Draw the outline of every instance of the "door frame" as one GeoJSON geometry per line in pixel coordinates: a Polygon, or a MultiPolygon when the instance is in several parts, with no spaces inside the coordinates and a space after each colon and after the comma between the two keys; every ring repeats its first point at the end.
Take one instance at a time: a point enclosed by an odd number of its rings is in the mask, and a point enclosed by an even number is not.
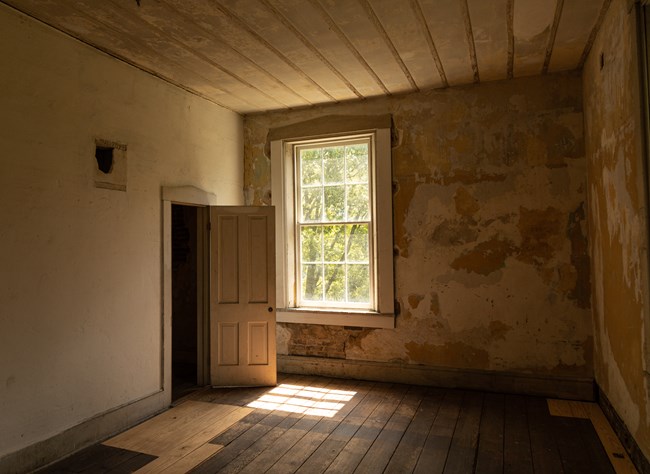
{"type": "Polygon", "coordinates": [[[217,206],[217,195],[193,186],[163,186],[161,190],[162,200],[162,307],[160,388],[167,393],[170,403],[172,394],[172,336],[172,215],[172,205],[176,204],[197,207],[197,229],[203,230],[197,233],[197,384],[202,385],[208,385],[210,381],[209,349],[209,286],[210,282],[209,255],[210,238],[208,229],[209,221],[209,206],[217,206]]]}

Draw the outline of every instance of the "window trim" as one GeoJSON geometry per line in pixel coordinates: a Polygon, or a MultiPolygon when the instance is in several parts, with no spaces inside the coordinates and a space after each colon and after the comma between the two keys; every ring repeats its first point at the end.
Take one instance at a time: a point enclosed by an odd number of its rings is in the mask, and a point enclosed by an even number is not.
{"type": "Polygon", "coordinates": [[[391,147],[391,132],[389,128],[355,130],[342,133],[335,133],[278,139],[271,141],[272,204],[276,207],[276,249],[277,321],[287,323],[299,323],[380,328],[395,328],[393,263],[391,147]],[[307,140],[334,139],[343,139],[365,134],[373,136],[375,158],[374,177],[376,215],[374,222],[376,237],[376,250],[374,263],[376,270],[375,284],[376,298],[376,310],[350,310],[303,308],[296,308],[291,295],[295,298],[295,267],[294,250],[295,246],[294,221],[294,168],[293,145],[307,140]]]}

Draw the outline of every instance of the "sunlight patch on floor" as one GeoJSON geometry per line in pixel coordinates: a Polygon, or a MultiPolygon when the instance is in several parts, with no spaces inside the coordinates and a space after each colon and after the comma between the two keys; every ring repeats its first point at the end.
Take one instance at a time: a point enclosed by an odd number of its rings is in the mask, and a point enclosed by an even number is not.
{"type": "Polygon", "coordinates": [[[278,410],[288,412],[325,417],[333,417],[345,404],[345,403],[353,398],[356,392],[297,385],[281,384],[247,405],[247,407],[271,410],[278,410]]]}

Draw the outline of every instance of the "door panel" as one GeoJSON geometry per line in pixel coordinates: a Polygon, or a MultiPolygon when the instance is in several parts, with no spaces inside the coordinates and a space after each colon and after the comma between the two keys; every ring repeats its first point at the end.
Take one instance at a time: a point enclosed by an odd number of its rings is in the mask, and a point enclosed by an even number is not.
{"type": "Polygon", "coordinates": [[[218,357],[217,364],[223,366],[235,366],[239,364],[239,325],[235,322],[218,322],[218,340],[217,344],[218,350],[218,357]]]}
{"type": "Polygon", "coordinates": [[[268,365],[268,323],[264,322],[248,322],[248,345],[249,349],[248,362],[251,365],[268,365]]]}
{"type": "Polygon", "coordinates": [[[219,303],[239,303],[239,263],[238,230],[238,220],[237,216],[229,216],[218,216],[217,221],[217,234],[218,244],[217,260],[218,276],[217,281],[218,289],[219,303]]]}
{"type": "Polygon", "coordinates": [[[211,239],[211,279],[210,317],[211,327],[211,383],[215,386],[255,386],[276,384],[275,299],[274,207],[244,207],[224,206],[210,208],[212,226],[211,239]]]}
{"type": "Polygon", "coordinates": [[[249,272],[250,276],[249,283],[249,303],[268,303],[268,279],[269,275],[268,268],[268,260],[269,258],[267,244],[268,240],[267,229],[269,225],[267,216],[256,216],[249,219],[249,238],[248,240],[250,257],[249,264],[249,272]]]}

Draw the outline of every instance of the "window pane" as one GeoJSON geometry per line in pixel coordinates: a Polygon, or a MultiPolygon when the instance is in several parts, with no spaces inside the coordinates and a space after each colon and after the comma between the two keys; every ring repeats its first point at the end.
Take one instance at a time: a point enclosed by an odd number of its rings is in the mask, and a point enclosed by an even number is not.
{"type": "Polygon", "coordinates": [[[320,221],[322,217],[322,188],[303,188],[301,193],[302,195],[301,203],[302,211],[301,209],[302,222],[309,222],[320,221]]]}
{"type": "Polygon", "coordinates": [[[369,265],[361,264],[348,265],[348,301],[359,303],[369,302],[370,298],[369,287],[370,289],[369,265]]]}
{"type": "Polygon", "coordinates": [[[329,264],[325,266],[325,301],[338,302],[345,302],[345,264],[329,264]]]}
{"type": "Polygon", "coordinates": [[[368,185],[349,185],[347,188],[347,219],[352,220],[365,220],[369,219],[369,200],[368,185]]]}
{"type": "Polygon", "coordinates": [[[302,264],[302,280],[301,284],[302,294],[301,296],[303,300],[322,301],[322,274],[323,266],[319,264],[302,264]]]}
{"type": "Polygon", "coordinates": [[[347,253],[347,261],[358,262],[368,262],[369,249],[368,232],[368,225],[366,224],[347,225],[348,238],[347,253]]]}
{"type": "Polygon", "coordinates": [[[322,262],[322,227],[318,226],[307,226],[301,228],[301,261],[306,262],[322,262]]]}
{"type": "Polygon", "coordinates": [[[344,261],[345,257],[345,225],[336,225],[334,226],[324,226],[323,232],[324,234],[324,260],[327,262],[333,262],[344,261]]]}
{"type": "Polygon", "coordinates": [[[300,164],[301,180],[302,185],[316,185],[321,184],[322,172],[322,160],[320,154],[320,149],[311,149],[309,150],[302,150],[300,154],[301,160],[300,164]]]}
{"type": "Polygon", "coordinates": [[[328,186],[324,188],[325,202],[325,221],[340,221],[344,219],[345,193],[345,186],[328,186]]]}
{"type": "Polygon", "coordinates": [[[325,183],[342,183],[344,178],[344,153],[345,147],[340,146],[338,147],[330,147],[323,149],[323,158],[325,183]]]}
{"type": "Polygon", "coordinates": [[[352,145],[346,147],[346,182],[351,183],[368,183],[368,147],[365,143],[361,145],[352,145]]]}

